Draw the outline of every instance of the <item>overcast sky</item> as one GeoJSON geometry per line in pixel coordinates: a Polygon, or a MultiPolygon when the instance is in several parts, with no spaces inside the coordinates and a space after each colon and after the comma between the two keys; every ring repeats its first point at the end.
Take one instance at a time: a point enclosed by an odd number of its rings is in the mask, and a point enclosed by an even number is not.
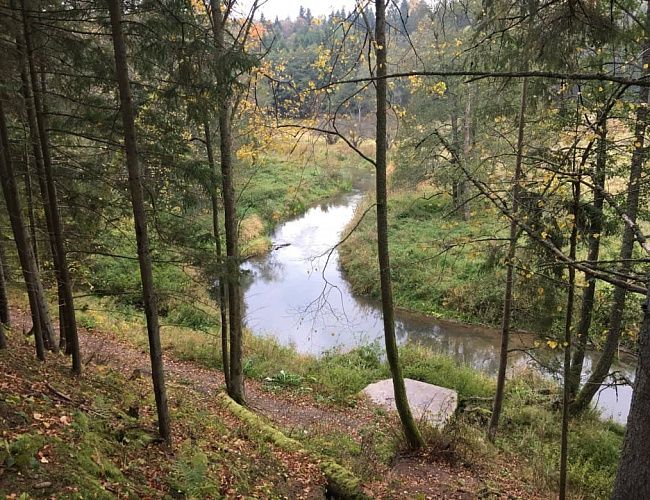
{"type": "Polygon", "coordinates": [[[274,20],[276,16],[282,19],[289,17],[293,18],[297,17],[300,6],[311,9],[313,16],[327,15],[333,10],[337,10],[344,7],[347,13],[355,6],[355,0],[268,0],[261,9],[267,19],[274,20]]]}

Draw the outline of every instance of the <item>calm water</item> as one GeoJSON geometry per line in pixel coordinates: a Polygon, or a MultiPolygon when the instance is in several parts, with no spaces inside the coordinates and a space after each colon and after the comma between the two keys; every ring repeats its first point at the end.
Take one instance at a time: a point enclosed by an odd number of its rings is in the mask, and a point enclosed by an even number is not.
{"type": "MultiPolygon", "coordinates": [[[[318,355],[329,349],[347,349],[379,339],[383,339],[383,328],[379,303],[353,294],[339,268],[338,253],[335,248],[363,195],[374,180],[361,176],[356,190],[329,200],[311,208],[304,214],[279,226],[272,236],[273,244],[280,247],[266,255],[246,262],[243,267],[248,272],[244,280],[245,322],[254,334],[275,336],[282,344],[293,345],[300,352],[318,355]]],[[[500,339],[496,330],[441,321],[422,315],[397,310],[396,315],[397,336],[400,343],[417,342],[453,356],[459,361],[492,374],[496,374],[500,339]]],[[[628,385],[601,391],[597,404],[605,416],[620,422],[626,422],[632,391],[628,385]]],[[[529,346],[533,339],[527,335],[515,335],[512,340],[513,348],[529,346]]],[[[633,379],[634,366],[623,363],[617,368],[633,379]]],[[[526,362],[523,353],[516,352],[511,355],[513,366],[526,362]]],[[[590,356],[586,363],[588,369],[596,357],[590,356]]]]}

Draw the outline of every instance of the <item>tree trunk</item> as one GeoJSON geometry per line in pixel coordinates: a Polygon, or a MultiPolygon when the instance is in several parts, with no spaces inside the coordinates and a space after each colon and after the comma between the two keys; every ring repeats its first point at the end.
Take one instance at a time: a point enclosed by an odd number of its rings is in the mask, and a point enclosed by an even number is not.
{"type": "MultiPolygon", "coordinates": [[[[575,266],[568,265],[568,286],[566,308],[566,316],[564,340],[563,387],[561,448],[560,463],[559,500],[565,500],[567,493],[568,442],[569,434],[569,414],[570,400],[571,350],[573,322],[573,315],[575,292],[575,266]]],[[[572,262],[576,260],[576,255],[581,189],[582,164],[578,167],[577,176],[572,183],[573,195],[573,224],[570,239],[570,246],[569,257],[572,262]]]]}
{"type": "MultiPolygon", "coordinates": [[[[230,390],[230,372],[228,322],[228,302],[226,284],[226,280],[224,276],[224,272],[222,248],[218,216],[219,211],[217,190],[216,185],[210,187],[210,193],[212,204],[213,226],[213,233],[215,241],[217,263],[219,263],[219,283],[218,287],[219,301],[219,306],[221,318],[221,338],[222,358],[224,375],[227,389],[230,390]]],[[[208,162],[211,171],[216,177],[218,173],[214,159],[212,146],[211,135],[207,121],[204,125],[204,129],[208,162]]]]}
{"type": "MultiPolygon", "coordinates": [[[[587,284],[583,291],[579,323],[577,329],[575,346],[571,364],[570,384],[569,388],[571,398],[574,399],[579,389],[593,313],[594,301],[597,279],[591,274],[585,272],[585,280],[587,284]]],[[[603,215],[605,179],[606,152],[607,123],[605,119],[599,133],[599,146],[595,169],[592,178],[594,184],[593,197],[594,217],[590,228],[588,256],[587,261],[592,264],[596,264],[599,258],[600,243],[603,226],[603,215]]]]}
{"type": "Polygon", "coordinates": [[[243,346],[241,300],[238,237],[238,223],[234,185],[234,173],[232,153],[231,113],[230,96],[231,91],[227,65],[227,53],[225,45],[224,21],[219,2],[215,0],[210,0],[213,33],[217,50],[221,56],[223,66],[222,73],[225,79],[218,80],[220,101],[219,122],[222,186],[226,240],[229,327],[230,325],[230,386],[227,391],[233,399],[240,404],[245,403],[245,397],[243,371],[243,346]]]}
{"type": "Polygon", "coordinates": [[[650,442],[650,281],[648,281],[648,288],[645,302],[643,307],[644,316],[639,335],[639,349],[632,400],[627,422],[626,434],[624,439],[618,471],[611,500],[645,500],[650,498],[650,442]]]}
{"type": "Polygon", "coordinates": [[[4,324],[9,325],[10,316],[9,314],[8,293],[6,283],[4,260],[4,243],[2,234],[0,231],[0,349],[4,349],[7,347],[5,330],[4,329],[4,324]]]}
{"type": "Polygon", "coordinates": [[[45,348],[44,337],[47,336],[51,342],[54,342],[54,333],[45,296],[40,278],[39,270],[35,260],[21,204],[14,170],[10,152],[8,135],[2,100],[0,96],[0,147],[3,151],[0,155],[0,178],[14,236],[29,299],[37,356],[40,360],[45,360],[45,348]],[[49,325],[49,330],[42,331],[43,324],[49,325]]]}
{"type": "Polygon", "coordinates": [[[451,161],[453,166],[452,177],[452,200],[454,209],[456,210],[460,209],[462,202],[461,200],[462,196],[461,190],[462,186],[462,181],[459,181],[459,177],[461,177],[463,173],[458,172],[457,165],[461,152],[460,143],[460,136],[458,126],[458,120],[457,99],[454,94],[450,100],[451,106],[451,114],[450,118],[452,130],[452,139],[453,155],[451,161]]]}
{"type": "Polygon", "coordinates": [[[1,229],[0,232],[0,322],[8,327],[11,326],[11,320],[8,296],[7,281],[9,277],[6,262],[6,258],[4,248],[4,236],[1,229]]]}
{"type": "Polygon", "coordinates": [[[231,151],[232,145],[230,117],[228,107],[221,110],[219,118],[221,159],[225,221],[227,262],[228,295],[230,336],[230,395],[238,404],[243,404],[245,400],[242,357],[243,359],[243,350],[241,300],[239,259],[238,246],[238,229],[234,183],[234,174],[231,151]]]}
{"type": "Polygon", "coordinates": [[[126,55],[126,46],[122,26],[122,16],[120,0],[108,0],[116,65],[116,73],[119,89],[121,109],[124,131],[124,139],[129,180],[129,187],[131,196],[144,303],[147,325],[153,383],[157,409],[159,433],[169,444],[171,440],[170,420],[165,385],[162,352],[159,331],[159,324],[146,219],[143,189],[138,158],[133,107],[126,55]]]}
{"type": "Polygon", "coordinates": [[[4,327],[0,321],[0,349],[6,349],[7,347],[6,336],[5,332],[4,327]]]}
{"type": "Polygon", "coordinates": [[[52,164],[51,151],[46,123],[44,98],[45,88],[43,79],[40,85],[35,65],[33,45],[31,37],[31,24],[27,12],[25,0],[23,0],[23,20],[27,68],[29,72],[29,82],[23,76],[23,87],[33,145],[40,142],[40,152],[42,156],[40,166],[37,148],[35,148],[36,163],[40,170],[39,175],[42,179],[41,188],[56,274],[59,303],[60,336],[61,340],[65,340],[65,352],[72,355],[72,372],[80,375],[82,367],[71,281],[67,260],[52,164]]]}
{"type": "MultiPolygon", "coordinates": [[[[574,405],[575,410],[580,411],[586,409],[607,377],[617,350],[620,337],[623,326],[622,322],[627,290],[621,287],[616,287],[614,291],[613,303],[610,313],[608,330],[601,357],[591,375],[578,395],[574,405]]],[[[650,92],[648,87],[641,87],[639,93],[639,104],[637,111],[634,139],[635,148],[632,154],[629,180],[627,188],[626,214],[632,222],[636,222],[640,196],[641,178],[644,163],[647,156],[645,150],[645,131],[648,124],[648,104],[650,92]]],[[[622,241],[619,256],[620,263],[618,271],[623,275],[627,274],[631,268],[631,259],[635,241],[634,232],[627,223],[624,228],[622,241]]],[[[650,12],[646,17],[644,49],[642,57],[645,77],[650,75],[650,40],[647,36],[650,32],[650,12]]]]}
{"type": "Polygon", "coordinates": [[[512,209],[513,219],[510,224],[509,243],[507,258],[507,270],[506,285],[504,295],[504,308],[502,322],[500,352],[496,391],[493,404],[493,409],[488,431],[488,439],[494,441],[498,427],[500,415],[502,407],[508,358],[509,336],[512,309],[514,282],[514,260],[516,252],[518,227],[516,221],[519,208],[520,189],[522,178],[522,168],[526,105],[528,89],[528,78],[523,78],[518,131],[517,153],[512,192],[512,209]]]}
{"type": "Polygon", "coordinates": [[[23,155],[25,190],[27,200],[27,209],[28,215],[30,236],[35,260],[39,269],[41,266],[39,256],[36,229],[36,217],[34,209],[33,191],[32,184],[32,175],[27,152],[26,150],[23,155]]]}
{"type": "Polygon", "coordinates": [[[376,13],[375,42],[377,65],[376,95],[377,107],[376,134],[376,193],[377,215],[377,243],[381,293],[381,300],[387,358],[390,366],[393,382],[395,402],[408,444],[413,450],[424,446],[424,441],[417,427],[409,406],[399,356],[396,339],[388,240],[387,171],[387,62],[385,0],[375,0],[376,13]]]}
{"type": "MultiPolygon", "coordinates": [[[[469,159],[472,147],[472,136],[471,131],[472,127],[471,108],[472,88],[470,84],[467,84],[467,96],[465,113],[464,134],[464,159],[467,164],[469,159]]],[[[461,184],[461,195],[463,206],[463,216],[465,221],[467,221],[471,218],[470,193],[470,182],[464,180],[461,184]]]]}

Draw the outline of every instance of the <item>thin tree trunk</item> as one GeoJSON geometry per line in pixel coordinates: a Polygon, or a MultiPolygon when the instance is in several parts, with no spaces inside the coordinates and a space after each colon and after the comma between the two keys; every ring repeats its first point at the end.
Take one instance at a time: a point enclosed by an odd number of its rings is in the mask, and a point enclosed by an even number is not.
{"type": "MultiPolygon", "coordinates": [[[[33,105],[32,113],[35,117],[37,130],[33,130],[34,116],[29,119],[34,143],[39,142],[42,156],[42,170],[39,174],[43,179],[41,186],[43,200],[46,212],[49,212],[48,223],[48,228],[55,266],[59,304],[60,335],[61,340],[65,340],[65,352],[72,355],[72,372],[80,375],[82,366],[71,281],[67,260],[52,164],[51,152],[45,117],[46,113],[44,100],[45,88],[44,78],[39,82],[34,60],[34,53],[31,35],[31,25],[27,12],[25,0],[23,0],[23,19],[27,66],[29,70],[30,81],[23,83],[26,105],[29,109],[33,105]]],[[[38,156],[36,149],[34,156],[38,156]]]]}
{"type": "MultiPolygon", "coordinates": [[[[221,344],[222,352],[223,368],[226,385],[229,391],[230,385],[230,372],[228,323],[227,296],[226,281],[224,277],[223,257],[218,215],[219,210],[216,184],[210,190],[212,204],[213,224],[213,231],[215,242],[217,262],[219,263],[219,283],[218,287],[219,299],[219,306],[221,318],[221,344]]],[[[211,171],[216,177],[218,173],[214,158],[212,146],[211,135],[207,121],[204,125],[204,129],[208,162],[211,171]]]]}
{"type": "Polygon", "coordinates": [[[230,333],[230,386],[228,390],[229,395],[236,401],[242,405],[245,401],[245,396],[243,370],[243,346],[240,278],[238,240],[238,223],[234,185],[234,173],[232,153],[232,146],[230,92],[230,86],[225,65],[227,65],[227,55],[225,45],[224,21],[220,3],[216,0],[210,0],[213,33],[217,51],[221,56],[221,60],[224,65],[222,73],[226,79],[218,81],[220,102],[219,115],[220,149],[222,180],[222,189],[224,204],[224,216],[226,239],[228,298],[228,306],[230,333]]]}
{"type": "Polygon", "coordinates": [[[225,220],[227,264],[229,318],[230,322],[230,395],[236,402],[243,404],[245,400],[242,357],[243,359],[243,350],[241,300],[238,240],[238,229],[234,183],[234,173],[231,152],[231,128],[229,111],[227,107],[221,111],[219,118],[221,158],[225,220]]]}
{"type": "Polygon", "coordinates": [[[524,77],[522,85],[518,132],[517,153],[512,192],[512,209],[513,219],[510,224],[509,243],[507,258],[507,268],[506,285],[504,295],[504,308],[502,322],[500,352],[496,391],[494,399],[492,413],[488,431],[488,438],[494,442],[498,428],[503,400],[508,359],[509,337],[512,308],[514,284],[514,260],[516,252],[518,229],[516,219],[519,209],[519,202],[521,185],[526,105],[528,89],[528,79],[524,77]]]}
{"type": "Polygon", "coordinates": [[[645,302],[643,306],[644,316],[639,335],[639,351],[636,370],[634,388],[618,470],[612,495],[612,500],[647,500],[650,496],[650,430],[650,275],[649,275],[648,288],[645,302]]]}
{"type": "Polygon", "coordinates": [[[3,323],[7,325],[10,318],[7,296],[8,298],[4,268],[4,244],[2,235],[0,231],[0,349],[6,349],[7,345],[5,330],[3,323]]]}
{"type": "Polygon", "coordinates": [[[33,192],[31,176],[31,172],[27,150],[23,154],[25,189],[26,196],[30,235],[32,244],[32,249],[37,266],[41,267],[39,256],[36,229],[36,217],[34,207],[33,192]]]}
{"type": "MultiPolygon", "coordinates": [[[[568,287],[566,307],[566,316],[564,342],[563,385],[562,421],[559,492],[559,500],[566,500],[567,488],[568,447],[569,429],[570,387],[572,330],[575,289],[575,267],[568,265],[568,287]]],[[[576,257],[578,226],[578,221],[580,205],[582,165],[578,167],[577,178],[572,182],[573,194],[573,224],[570,239],[570,246],[569,257],[573,262],[576,257]]]]}
{"type": "Polygon", "coordinates": [[[6,349],[7,347],[6,335],[5,332],[4,327],[0,321],[0,349],[6,349]]]}
{"type": "MultiPolygon", "coordinates": [[[[600,359],[593,370],[591,375],[578,395],[574,405],[574,410],[581,411],[588,407],[593,398],[607,377],[617,350],[620,337],[623,326],[622,322],[627,290],[621,287],[616,287],[614,291],[613,302],[610,312],[608,330],[600,359]]],[[[637,111],[634,142],[635,148],[632,154],[629,180],[627,188],[626,214],[632,222],[636,222],[640,196],[641,178],[644,163],[647,156],[645,150],[645,131],[648,124],[648,107],[650,92],[649,87],[641,87],[639,93],[640,102],[637,111]]],[[[618,271],[623,275],[627,274],[631,268],[631,259],[635,241],[633,230],[626,224],[624,228],[622,241],[619,255],[620,263],[618,271]]],[[[647,36],[650,32],[650,14],[647,14],[644,47],[642,58],[645,76],[650,75],[650,40],[647,36]]]]}
{"type": "Polygon", "coordinates": [[[0,321],[7,327],[11,326],[11,318],[10,314],[7,284],[8,277],[8,269],[6,263],[6,259],[4,247],[4,236],[0,228],[0,321]]]}
{"type": "MultiPolygon", "coordinates": [[[[585,272],[585,280],[587,284],[583,291],[579,323],[577,329],[575,346],[571,364],[570,389],[571,398],[574,399],[579,389],[593,314],[594,301],[597,279],[591,274],[585,272]]],[[[601,235],[603,228],[603,214],[605,181],[606,177],[605,173],[607,144],[607,123],[604,119],[599,139],[598,154],[593,179],[594,186],[593,197],[594,218],[590,228],[589,245],[587,260],[590,263],[596,264],[599,258],[601,235]]]]}
{"type": "Polygon", "coordinates": [[[29,299],[37,357],[41,360],[45,360],[45,351],[44,336],[48,335],[53,343],[54,335],[53,328],[46,332],[42,331],[41,314],[50,319],[48,308],[30,240],[21,204],[9,147],[9,141],[2,100],[0,96],[0,147],[3,151],[0,155],[0,178],[14,236],[29,299]]]}
{"type": "Polygon", "coordinates": [[[124,139],[129,180],[129,187],[132,201],[137,248],[141,277],[149,343],[153,383],[157,409],[159,433],[167,442],[171,442],[170,419],[167,400],[159,328],[159,321],[156,300],[148,235],[141,173],[138,161],[134,114],[126,55],[126,46],[122,26],[122,16],[120,0],[108,0],[111,22],[113,42],[124,132],[124,139]]]}
{"type": "Polygon", "coordinates": [[[376,19],[375,32],[375,43],[377,63],[376,97],[377,105],[376,136],[376,192],[377,214],[377,242],[381,292],[381,299],[387,357],[391,371],[396,405],[408,444],[413,449],[424,447],[424,441],[418,429],[410,409],[400,362],[396,339],[388,240],[387,167],[387,83],[385,77],[387,73],[387,62],[385,0],[375,0],[376,19]]]}
{"type": "MultiPolygon", "coordinates": [[[[471,84],[467,84],[467,96],[465,113],[464,134],[464,159],[467,164],[472,147],[472,136],[471,131],[472,127],[471,112],[471,105],[472,91],[471,84]]],[[[463,214],[464,220],[468,221],[471,217],[470,194],[470,183],[465,179],[461,184],[461,188],[463,208],[463,214]]]]}
{"type": "Polygon", "coordinates": [[[462,173],[458,172],[457,165],[460,154],[460,136],[458,126],[458,119],[457,98],[454,94],[450,100],[451,106],[451,116],[450,116],[452,131],[452,146],[454,150],[454,153],[451,160],[453,166],[452,177],[452,200],[454,209],[457,210],[461,207],[462,203],[461,199],[462,197],[462,181],[459,181],[459,177],[462,177],[462,173]]]}

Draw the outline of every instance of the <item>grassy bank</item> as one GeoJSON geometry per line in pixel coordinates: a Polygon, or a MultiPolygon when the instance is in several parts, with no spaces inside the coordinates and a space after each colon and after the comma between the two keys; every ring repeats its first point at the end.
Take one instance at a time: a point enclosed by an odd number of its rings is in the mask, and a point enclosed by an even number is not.
{"type": "Polygon", "coordinates": [[[253,162],[243,162],[236,176],[241,190],[238,209],[242,224],[241,238],[244,256],[262,253],[268,250],[270,241],[267,236],[277,224],[293,216],[301,214],[313,203],[352,188],[351,170],[368,167],[357,154],[352,154],[344,143],[328,144],[324,138],[304,134],[300,139],[280,138],[273,143],[273,148],[263,153],[253,162]]]}
{"type": "MultiPolygon", "coordinates": [[[[451,359],[417,346],[401,347],[404,376],[457,390],[460,397],[460,409],[454,421],[442,434],[427,431],[434,448],[442,443],[452,443],[452,459],[471,467],[488,467],[495,475],[511,475],[525,484],[530,494],[552,497],[557,488],[560,432],[560,389],[556,384],[527,371],[514,373],[508,383],[501,430],[496,445],[489,444],[485,435],[495,381],[482,373],[456,363],[451,359]],[[499,466],[517,463],[517,471],[499,466]]],[[[347,353],[330,352],[319,358],[299,354],[271,339],[248,336],[246,340],[245,373],[251,383],[260,384],[263,389],[282,398],[303,401],[307,405],[325,405],[353,415],[357,407],[364,404],[358,393],[367,384],[391,376],[379,344],[360,347],[347,353]]],[[[594,413],[588,413],[571,421],[569,484],[572,498],[599,499],[608,497],[614,479],[624,431],[621,425],[600,421],[594,413]]],[[[307,446],[331,455],[366,481],[376,480],[376,471],[388,466],[402,448],[400,434],[396,426],[392,430],[368,425],[361,445],[354,437],[323,429],[305,434],[291,427],[288,432],[307,446]]],[[[169,325],[161,331],[164,349],[180,359],[195,361],[206,367],[219,369],[221,365],[217,327],[203,332],[169,325]]],[[[146,333],[141,317],[128,319],[104,300],[87,308],[86,315],[100,316],[95,331],[116,337],[145,351],[147,346],[146,333]]]]}
{"type": "MultiPolygon", "coordinates": [[[[389,203],[389,237],[395,304],[401,307],[433,316],[498,327],[501,323],[506,272],[505,259],[507,248],[508,222],[490,206],[475,202],[469,221],[454,211],[449,198],[444,195],[431,196],[432,188],[413,192],[392,194],[389,203]]],[[[548,265],[548,256],[538,256],[522,236],[515,264],[516,273],[515,306],[513,312],[513,323],[515,327],[539,333],[552,341],[561,334],[565,313],[565,290],[561,284],[563,268],[548,265]]],[[[376,269],[376,244],[374,215],[372,211],[359,222],[365,207],[361,207],[350,226],[359,225],[340,248],[340,262],[355,293],[379,298],[380,289],[376,269]]],[[[596,344],[603,336],[606,328],[613,289],[610,285],[598,283],[591,336],[596,344]]],[[[639,320],[640,298],[630,294],[625,322],[628,326],[625,336],[630,344],[634,344],[639,320]]],[[[616,257],[617,245],[615,238],[603,238],[601,254],[603,259],[616,257]]],[[[578,286],[582,285],[583,275],[578,273],[578,286]]],[[[579,315],[577,308],[574,317],[579,315]]]]}
{"type": "Polygon", "coordinates": [[[0,377],[0,498],[114,499],[119,498],[232,498],[235,493],[250,498],[278,499],[295,497],[308,485],[316,492],[325,485],[322,476],[301,458],[272,446],[262,440],[241,439],[246,427],[188,385],[168,381],[167,388],[175,442],[172,447],[160,442],[157,436],[154,398],[150,379],[136,372],[126,376],[97,359],[85,365],[83,378],[71,378],[66,357],[51,355],[46,364],[35,362],[31,346],[17,329],[9,334],[9,349],[0,352],[3,369],[0,377]]]}
{"type": "MultiPolygon", "coordinates": [[[[238,164],[237,174],[240,250],[242,259],[268,251],[271,245],[270,234],[277,224],[304,212],[315,202],[351,189],[354,175],[365,164],[355,155],[350,155],[343,143],[330,145],[323,139],[304,135],[301,139],[288,138],[283,141],[278,138],[273,147],[253,159],[242,159],[238,164]]],[[[154,274],[161,315],[167,323],[183,327],[205,330],[218,325],[213,299],[204,290],[220,272],[215,256],[211,205],[204,195],[199,200],[185,205],[175,201],[168,207],[158,207],[151,222],[151,242],[154,274]]],[[[116,213],[106,219],[104,226],[97,230],[88,252],[73,253],[72,266],[77,288],[91,294],[112,299],[103,301],[127,316],[131,314],[132,306],[142,307],[138,262],[130,214],[116,213]]],[[[81,301],[81,325],[92,327],[100,319],[85,315],[87,307],[96,307],[81,301]]],[[[219,213],[219,220],[223,227],[223,214],[219,213]]],[[[222,240],[225,233],[222,226],[222,240]]]]}

